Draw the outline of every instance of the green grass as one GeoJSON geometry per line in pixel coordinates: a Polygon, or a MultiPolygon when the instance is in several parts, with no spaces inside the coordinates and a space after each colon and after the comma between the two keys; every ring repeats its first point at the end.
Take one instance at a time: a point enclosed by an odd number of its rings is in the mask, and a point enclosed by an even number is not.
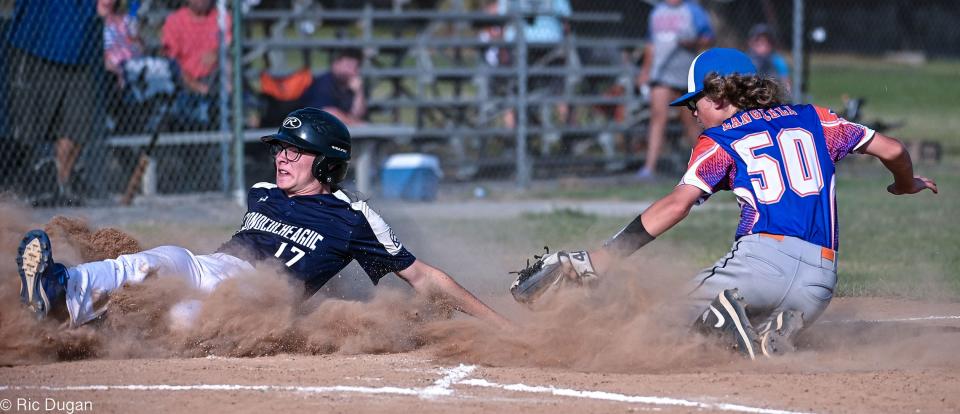
{"type": "Polygon", "coordinates": [[[960,155],[960,122],[957,112],[960,108],[960,60],[937,60],[917,66],[887,62],[880,59],[813,55],[811,59],[809,91],[813,103],[830,107],[838,111],[842,108],[842,95],[866,98],[867,103],[862,121],[867,124],[880,119],[888,123],[905,121],[903,128],[891,130],[889,134],[906,140],[934,140],[943,143],[948,154],[954,157],[960,155]]]}
{"type": "Polygon", "coordinates": [[[638,201],[653,200],[669,193],[676,186],[677,180],[672,177],[649,182],[621,185],[598,185],[591,183],[574,183],[565,185],[558,189],[542,190],[533,190],[525,196],[536,199],[541,198],[558,198],[590,200],[595,199],[610,199],[630,201],[638,201]]]}
{"type": "Polygon", "coordinates": [[[841,292],[847,294],[875,293],[880,294],[931,295],[940,289],[953,295],[960,295],[960,227],[954,214],[960,210],[960,198],[956,195],[960,187],[960,173],[955,163],[934,167],[919,167],[918,172],[929,175],[937,180],[942,194],[935,196],[927,192],[912,196],[891,196],[884,191],[890,180],[888,176],[854,171],[841,177],[837,188],[841,235],[840,261],[841,292]]]}

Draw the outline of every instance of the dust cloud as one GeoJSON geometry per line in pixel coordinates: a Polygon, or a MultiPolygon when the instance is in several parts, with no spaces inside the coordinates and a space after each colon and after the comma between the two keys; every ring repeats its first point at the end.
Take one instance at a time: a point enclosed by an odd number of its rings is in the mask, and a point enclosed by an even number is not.
{"type": "MultiPolygon", "coordinates": [[[[669,264],[627,263],[593,289],[572,289],[552,293],[531,311],[520,310],[505,315],[517,323],[516,330],[498,330],[478,320],[459,315],[440,299],[413,295],[409,289],[379,289],[364,302],[317,296],[303,301],[303,287],[272,267],[261,265],[254,272],[225,281],[209,295],[198,292],[173,275],[157,275],[140,284],[126,286],[111,295],[110,311],[99,321],[74,329],[65,329],[55,320],[37,321],[19,304],[19,281],[12,260],[22,233],[33,227],[44,227],[51,235],[56,259],[71,263],[100,260],[141,249],[136,239],[117,229],[92,229],[85,221],[58,216],[45,224],[31,224],[26,213],[14,206],[0,205],[0,245],[8,264],[0,274],[0,364],[7,365],[90,358],[166,358],[210,356],[253,357],[285,353],[308,354],[358,354],[395,353],[422,350],[444,361],[506,366],[554,367],[593,372],[696,372],[702,370],[743,370],[743,359],[690,332],[689,327],[664,316],[683,278],[637,277],[635,269],[643,268],[645,275],[677,273],[669,264]],[[188,304],[188,324],[171,317],[183,304],[188,304]]],[[[921,364],[957,363],[950,348],[957,332],[913,327],[910,338],[891,340],[889,329],[877,326],[827,324],[808,331],[798,354],[750,366],[755,370],[791,371],[814,366],[830,369],[921,364]]]]}

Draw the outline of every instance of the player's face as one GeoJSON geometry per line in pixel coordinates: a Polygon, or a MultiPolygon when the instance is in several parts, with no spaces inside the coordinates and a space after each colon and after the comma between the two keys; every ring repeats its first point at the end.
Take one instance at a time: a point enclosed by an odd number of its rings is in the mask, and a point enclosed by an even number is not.
{"type": "Polygon", "coordinates": [[[705,128],[711,128],[720,125],[728,118],[736,112],[736,108],[731,105],[721,105],[706,96],[700,98],[693,103],[696,109],[692,113],[705,128]]]}
{"type": "Polygon", "coordinates": [[[212,0],[188,0],[187,5],[190,10],[197,14],[207,14],[212,8],[212,0]]]}
{"type": "Polygon", "coordinates": [[[312,173],[312,166],[317,155],[304,151],[300,151],[295,147],[288,147],[284,146],[281,150],[274,150],[274,159],[276,170],[276,185],[289,195],[304,195],[317,194],[321,193],[322,186],[312,173]]]}
{"type": "Polygon", "coordinates": [[[336,78],[342,81],[347,81],[360,75],[360,64],[359,60],[349,57],[341,57],[335,61],[331,67],[332,72],[336,78]]]}
{"type": "Polygon", "coordinates": [[[772,53],[773,50],[771,41],[766,35],[762,35],[755,37],[749,41],[749,46],[751,50],[756,54],[760,56],[766,56],[772,53]]]}

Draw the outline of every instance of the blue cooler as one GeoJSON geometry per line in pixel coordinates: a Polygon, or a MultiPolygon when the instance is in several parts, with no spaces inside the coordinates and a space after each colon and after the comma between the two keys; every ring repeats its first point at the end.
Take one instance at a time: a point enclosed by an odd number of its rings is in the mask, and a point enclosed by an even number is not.
{"type": "Polygon", "coordinates": [[[438,158],[432,155],[416,153],[403,153],[390,156],[385,162],[382,174],[382,190],[384,198],[420,201],[430,201],[435,199],[442,174],[438,158]]]}

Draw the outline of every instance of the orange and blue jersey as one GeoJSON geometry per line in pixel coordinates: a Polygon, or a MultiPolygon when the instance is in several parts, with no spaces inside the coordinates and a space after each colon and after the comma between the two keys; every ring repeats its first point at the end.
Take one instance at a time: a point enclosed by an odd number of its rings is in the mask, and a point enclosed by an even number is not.
{"type": "Polygon", "coordinates": [[[865,126],[844,120],[830,110],[810,105],[783,105],[769,108],[741,111],[717,126],[704,130],[693,151],[688,168],[680,183],[694,186],[706,193],[701,202],[716,191],[731,190],[737,197],[742,211],[735,238],[750,234],[765,233],[796,237],[835,250],[838,246],[838,233],[835,192],[835,163],[849,154],[862,148],[874,136],[874,131],[865,126]]]}

